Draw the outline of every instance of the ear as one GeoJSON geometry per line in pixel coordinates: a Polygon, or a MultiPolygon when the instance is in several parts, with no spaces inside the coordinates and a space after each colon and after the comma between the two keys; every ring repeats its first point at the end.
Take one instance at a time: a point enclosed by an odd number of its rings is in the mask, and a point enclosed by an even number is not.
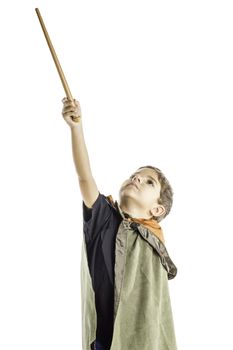
{"type": "Polygon", "coordinates": [[[166,210],[164,206],[160,205],[156,205],[158,206],[153,207],[151,210],[152,215],[155,216],[160,216],[164,214],[165,214],[166,210]]]}

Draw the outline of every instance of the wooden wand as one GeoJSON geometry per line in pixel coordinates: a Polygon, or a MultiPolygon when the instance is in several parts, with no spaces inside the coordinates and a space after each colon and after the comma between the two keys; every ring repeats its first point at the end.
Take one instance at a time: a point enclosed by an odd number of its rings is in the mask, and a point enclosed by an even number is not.
{"type": "MultiPolygon", "coordinates": [[[[38,8],[35,8],[35,10],[37,14],[39,20],[46,39],[48,45],[54,61],[59,75],[63,86],[67,97],[69,100],[73,101],[73,98],[62,69],[51,41],[49,35],[47,31],[44,23],[42,17],[38,8]]],[[[74,122],[78,122],[80,121],[80,117],[72,117],[72,118],[74,122]]]]}

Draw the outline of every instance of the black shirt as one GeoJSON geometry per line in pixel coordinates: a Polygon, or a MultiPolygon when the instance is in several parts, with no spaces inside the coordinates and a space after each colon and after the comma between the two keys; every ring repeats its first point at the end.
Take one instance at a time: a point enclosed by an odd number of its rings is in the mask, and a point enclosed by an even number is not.
{"type": "Polygon", "coordinates": [[[114,276],[115,254],[115,239],[122,217],[118,210],[114,208],[108,203],[106,198],[103,194],[99,193],[98,197],[92,207],[93,208],[87,208],[83,200],[83,228],[87,251],[87,256],[90,273],[92,280],[93,288],[95,292],[95,297],[97,316],[97,328],[96,337],[106,348],[110,348],[112,339],[113,331],[114,296],[114,276]]]}

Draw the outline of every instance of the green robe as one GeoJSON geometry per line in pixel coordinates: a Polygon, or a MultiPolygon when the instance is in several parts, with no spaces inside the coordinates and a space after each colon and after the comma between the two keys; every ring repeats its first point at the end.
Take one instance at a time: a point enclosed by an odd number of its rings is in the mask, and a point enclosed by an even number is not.
{"type": "MultiPolygon", "coordinates": [[[[129,222],[125,217],[119,206],[117,207],[123,219],[119,226],[116,237],[115,248],[115,265],[114,270],[115,274],[114,295],[114,325],[112,341],[110,350],[177,350],[172,312],[170,300],[168,281],[176,276],[177,271],[176,267],[170,258],[164,244],[149,229],[142,225],[136,226],[129,222]]],[[[93,289],[91,277],[88,265],[86,249],[85,238],[83,237],[81,256],[81,294],[82,316],[82,350],[91,350],[91,345],[96,338],[97,318],[95,303],[95,294],[93,289]]]]}

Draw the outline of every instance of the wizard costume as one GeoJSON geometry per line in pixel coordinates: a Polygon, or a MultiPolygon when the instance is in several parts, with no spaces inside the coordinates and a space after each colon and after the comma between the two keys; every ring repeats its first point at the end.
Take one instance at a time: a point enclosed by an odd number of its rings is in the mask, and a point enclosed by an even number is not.
{"type": "Polygon", "coordinates": [[[88,208],[83,201],[83,239],[81,255],[81,294],[82,316],[82,350],[98,349],[98,343],[101,349],[108,350],[127,350],[131,349],[138,350],[177,350],[171,305],[170,300],[168,281],[176,276],[178,270],[169,256],[165,246],[162,229],[156,220],[139,219],[131,217],[122,211],[117,201],[113,201],[112,196],[106,196],[100,193],[92,208],[88,208]]]}

